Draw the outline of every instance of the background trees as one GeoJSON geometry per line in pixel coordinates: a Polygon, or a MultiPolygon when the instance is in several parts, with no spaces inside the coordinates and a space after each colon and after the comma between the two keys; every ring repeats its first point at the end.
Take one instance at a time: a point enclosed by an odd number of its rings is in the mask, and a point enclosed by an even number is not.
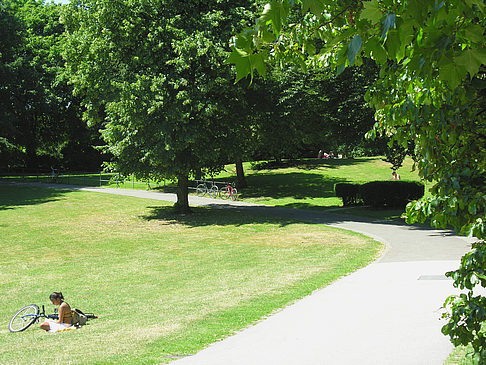
{"type": "Polygon", "coordinates": [[[1,127],[0,142],[0,168],[7,168],[21,166],[32,168],[46,168],[53,164],[59,166],[62,160],[72,168],[91,168],[100,164],[99,153],[91,147],[97,136],[86,129],[80,118],[79,103],[72,95],[72,91],[64,75],[64,62],[61,55],[61,50],[64,28],[59,22],[60,6],[44,4],[43,1],[5,0],[0,5],[1,38],[0,43],[0,123],[1,127]],[[72,148],[74,144],[78,146],[75,152],[72,148]]]}
{"type": "Polygon", "coordinates": [[[367,94],[367,99],[376,109],[376,123],[371,135],[382,133],[391,136],[406,149],[409,141],[414,141],[417,166],[423,178],[434,183],[432,191],[435,197],[411,204],[407,210],[408,222],[429,220],[437,227],[453,227],[460,233],[474,236],[479,239],[472,252],[463,259],[461,270],[450,274],[455,280],[455,285],[469,289],[469,294],[447,301],[451,307],[450,322],[443,328],[455,344],[472,343],[481,361],[486,361],[486,337],[484,332],[485,310],[475,310],[484,306],[484,298],[475,296],[472,289],[476,284],[486,287],[484,268],[486,225],[486,123],[485,119],[486,91],[486,18],[486,9],[483,1],[475,0],[463,2],[408,1],[293,1],[281,0],[268,3],[254,28],[246,30],[235,38],[230,59],[236,66],[238,79],[250,74],[265,72],[265,61],[269,56],[283,63],[291,62],[311,67],[335,67],[340,74],[346,66],[362,63],[363,57],[371,57],[380,65],[380,76],[372,91],[367,94]],[[298,16],[291,12],[291,4],[298,4],[298,16]],[[287,22],[289,14],[293,17],[292,25],[287,22]]]}
{"type": "Polygon", "coordinates": [[[275,159],[305,157],[316,157],[319,150],[330,151],[350,157],[358,155],[370,155],[383,154],[386,144],[380,140],[370,141],[365,139],[366,134],[374,125],[374,111],[365,103],[364,96],[378,76],[378,69],[374,62],[368,60],[361,67],[349,68],[337,77],[329,70],[305,70],[290,66],[283,68],[273,67],[269,70],[265,79],[254,79],[247,93],[255,118],[255,159],[275,159]]]}

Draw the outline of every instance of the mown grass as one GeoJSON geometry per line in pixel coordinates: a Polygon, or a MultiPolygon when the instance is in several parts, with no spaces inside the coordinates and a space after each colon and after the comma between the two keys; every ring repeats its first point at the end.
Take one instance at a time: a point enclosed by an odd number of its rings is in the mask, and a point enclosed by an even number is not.
{"type": "Polygon", "coordinates": [[[382,245],[364,236],[322,226],[282,219],[250,215],[230,210],[195,208],[193,214],[185,216],[174,215],[170,203],[122,196],[0,184],[0,323],[0,363],[84,363],[113,364],[167,363],[176,355],[192,354],[209,344],[233,333],[372,261],[382,249],[382,245]],[[34,302],[52,309],[47,298],[52,291],[62,291],[71,306],[97,314],[101,317],[82,329],[56,334],[48,334],[35,327],[16,334],[8,333],[7,323],[18,308],[34,302]]]}

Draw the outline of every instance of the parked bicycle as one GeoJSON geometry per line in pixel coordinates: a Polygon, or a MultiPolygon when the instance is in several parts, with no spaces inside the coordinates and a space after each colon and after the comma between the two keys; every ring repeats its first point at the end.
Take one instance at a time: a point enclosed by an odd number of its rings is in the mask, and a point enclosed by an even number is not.
{"type": "Polygon", "coordinates": [[[196,180],[198,181],[202,181],[202,183],[198,184],[196,188],[196,195],[199,196],[203,196],[208,195],[213,198],[217,198],[219,194],[219,190],[215,182],[211,181],[201,180],[196,180]]]}
{"type": "Polygon", "coordinates": [[[229,199],[233,201],[237,200],[237,197],[238,193],[234,182],[230,183],[226,183],[225,182],[226,186],[220,190],[220,197],[224,199],[229,199]]]}
{"type": "Polygon", "coordinates": [[[55,183],[59,183],[61,182],[61,178],[63,177],[61,173],[60,173],[58,169],[53,169],[55,168],[51,167],[51,182],[55,183]]]}
{"type": "MultiPolygon", "coordinates": [[[[45,318],[55,320],[59,319],[58,313],[49,314],[45,314],[45,309],[43,304],[41,312],[39,308],[36,304],[30,304],[20,309],[11,319],[9,324],[9,328],[10,332],[19,332],[23,331],[29,327],[34,323],[39,321],[40,318],[45,318]]],[[[82,313],[89,319],[99,318],[91,313],[82,313]]]]}

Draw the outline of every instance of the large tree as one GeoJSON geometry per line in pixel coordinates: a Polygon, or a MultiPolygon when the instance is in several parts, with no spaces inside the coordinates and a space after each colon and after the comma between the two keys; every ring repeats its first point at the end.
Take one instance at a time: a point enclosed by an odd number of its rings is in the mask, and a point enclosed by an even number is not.
{"type": "Polygon", "coordinates": [[[461,269],[450,274],[455,280],[455,285],[468,289],[467,294],[448,300],[450,307],[449,322],[443,330],[455,344],[472,344],[481,363],[486,363],[486,298],[474,295],[473,289],[477,284],[486,287],[486,150],[486,8],[483,0],[452,1],[448,2],[409,0],[362,1],[358,0],[279,0],[268,3],[254,28],[245,30],[234,39],[230,61],[236,65],[238,79],[256,73],[265,74],[267,59],[275,59],[282,63],[293,62],[309,67],[334,67],[340,73],[348,66],[361,64],[364,56],[374,59],[380,65],[380,75],[372,92],[367,93],[367,99],[376,109],[376,122],[371,135],[382,133],[391,136],[405,148],[410,141],[414,141],[417,167],[422,178],[433,183],[433,197],[408,205],[407,212],[409,222],[430,220],[435,227],[453,227],[459,233],[477,237],[478,241],[471,252],[463,258],[461,269]],[[291,4],[297,4],[298,13],[293,12],[291,4]]]}
{"type": "Polygon", "coordinates": [[[109,1],[77,0],[66,6],[63,18],[68,34],[65,49],[68,70],[77,95],[81,97],[86,108],[85,118],[90,124],[105,120],[102,131],[107,150],[115,156],[115,168],[122,173],[133,173],[141,177],[177,179],[177,206],[180,211],[188,211],[188,181],[190,177],[199,177],[219,171],[229,158],[236,158],[238,145],[235,140],[240,135],[234,131],[244,122],[243,118],[232,118],[238,109],[237,88],[229,76],[230,66],[225,64],[227,40],[231,34],[241,29],[249,12],[244,7],[251,7],[251,2],[222,0],[188,2],[171,0],[113,0],[109,1]],[[228,99],[234,104],[228,105],[228,99]]]}

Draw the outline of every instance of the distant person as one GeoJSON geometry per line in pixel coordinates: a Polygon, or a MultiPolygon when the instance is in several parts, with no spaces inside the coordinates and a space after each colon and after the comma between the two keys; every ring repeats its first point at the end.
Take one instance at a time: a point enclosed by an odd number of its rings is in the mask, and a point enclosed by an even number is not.
{"type": "Polygon", "coordinates": [[[333,152],[334,151],[330,151],[329,156],[329,158],[333,159],[334,157],[335,159],[335,156],[333,152]]]}
{"type": "Polygon", "coordinates": [[[317,158],[320,159],[323,157],[323,151],[321,150],[319,150],[317,158]]]}
{"type": "Polygon", "coordinates": [[[49,332],[55,332],[72,326],[72,314],[71,307],[65,301],[64,303],[64,298],[61,292],[54,292],[50,295],[50,299],[53,305],[59,306],[58,315],[59,317],[57,321],[49,320],[41,324],[40,328],[45,330],[49,332]]]}
{"type": "Polygon", "coordinates": [[[400,180],[400,176],[396,171],[392,171],[392,180],[400,180]]]}

